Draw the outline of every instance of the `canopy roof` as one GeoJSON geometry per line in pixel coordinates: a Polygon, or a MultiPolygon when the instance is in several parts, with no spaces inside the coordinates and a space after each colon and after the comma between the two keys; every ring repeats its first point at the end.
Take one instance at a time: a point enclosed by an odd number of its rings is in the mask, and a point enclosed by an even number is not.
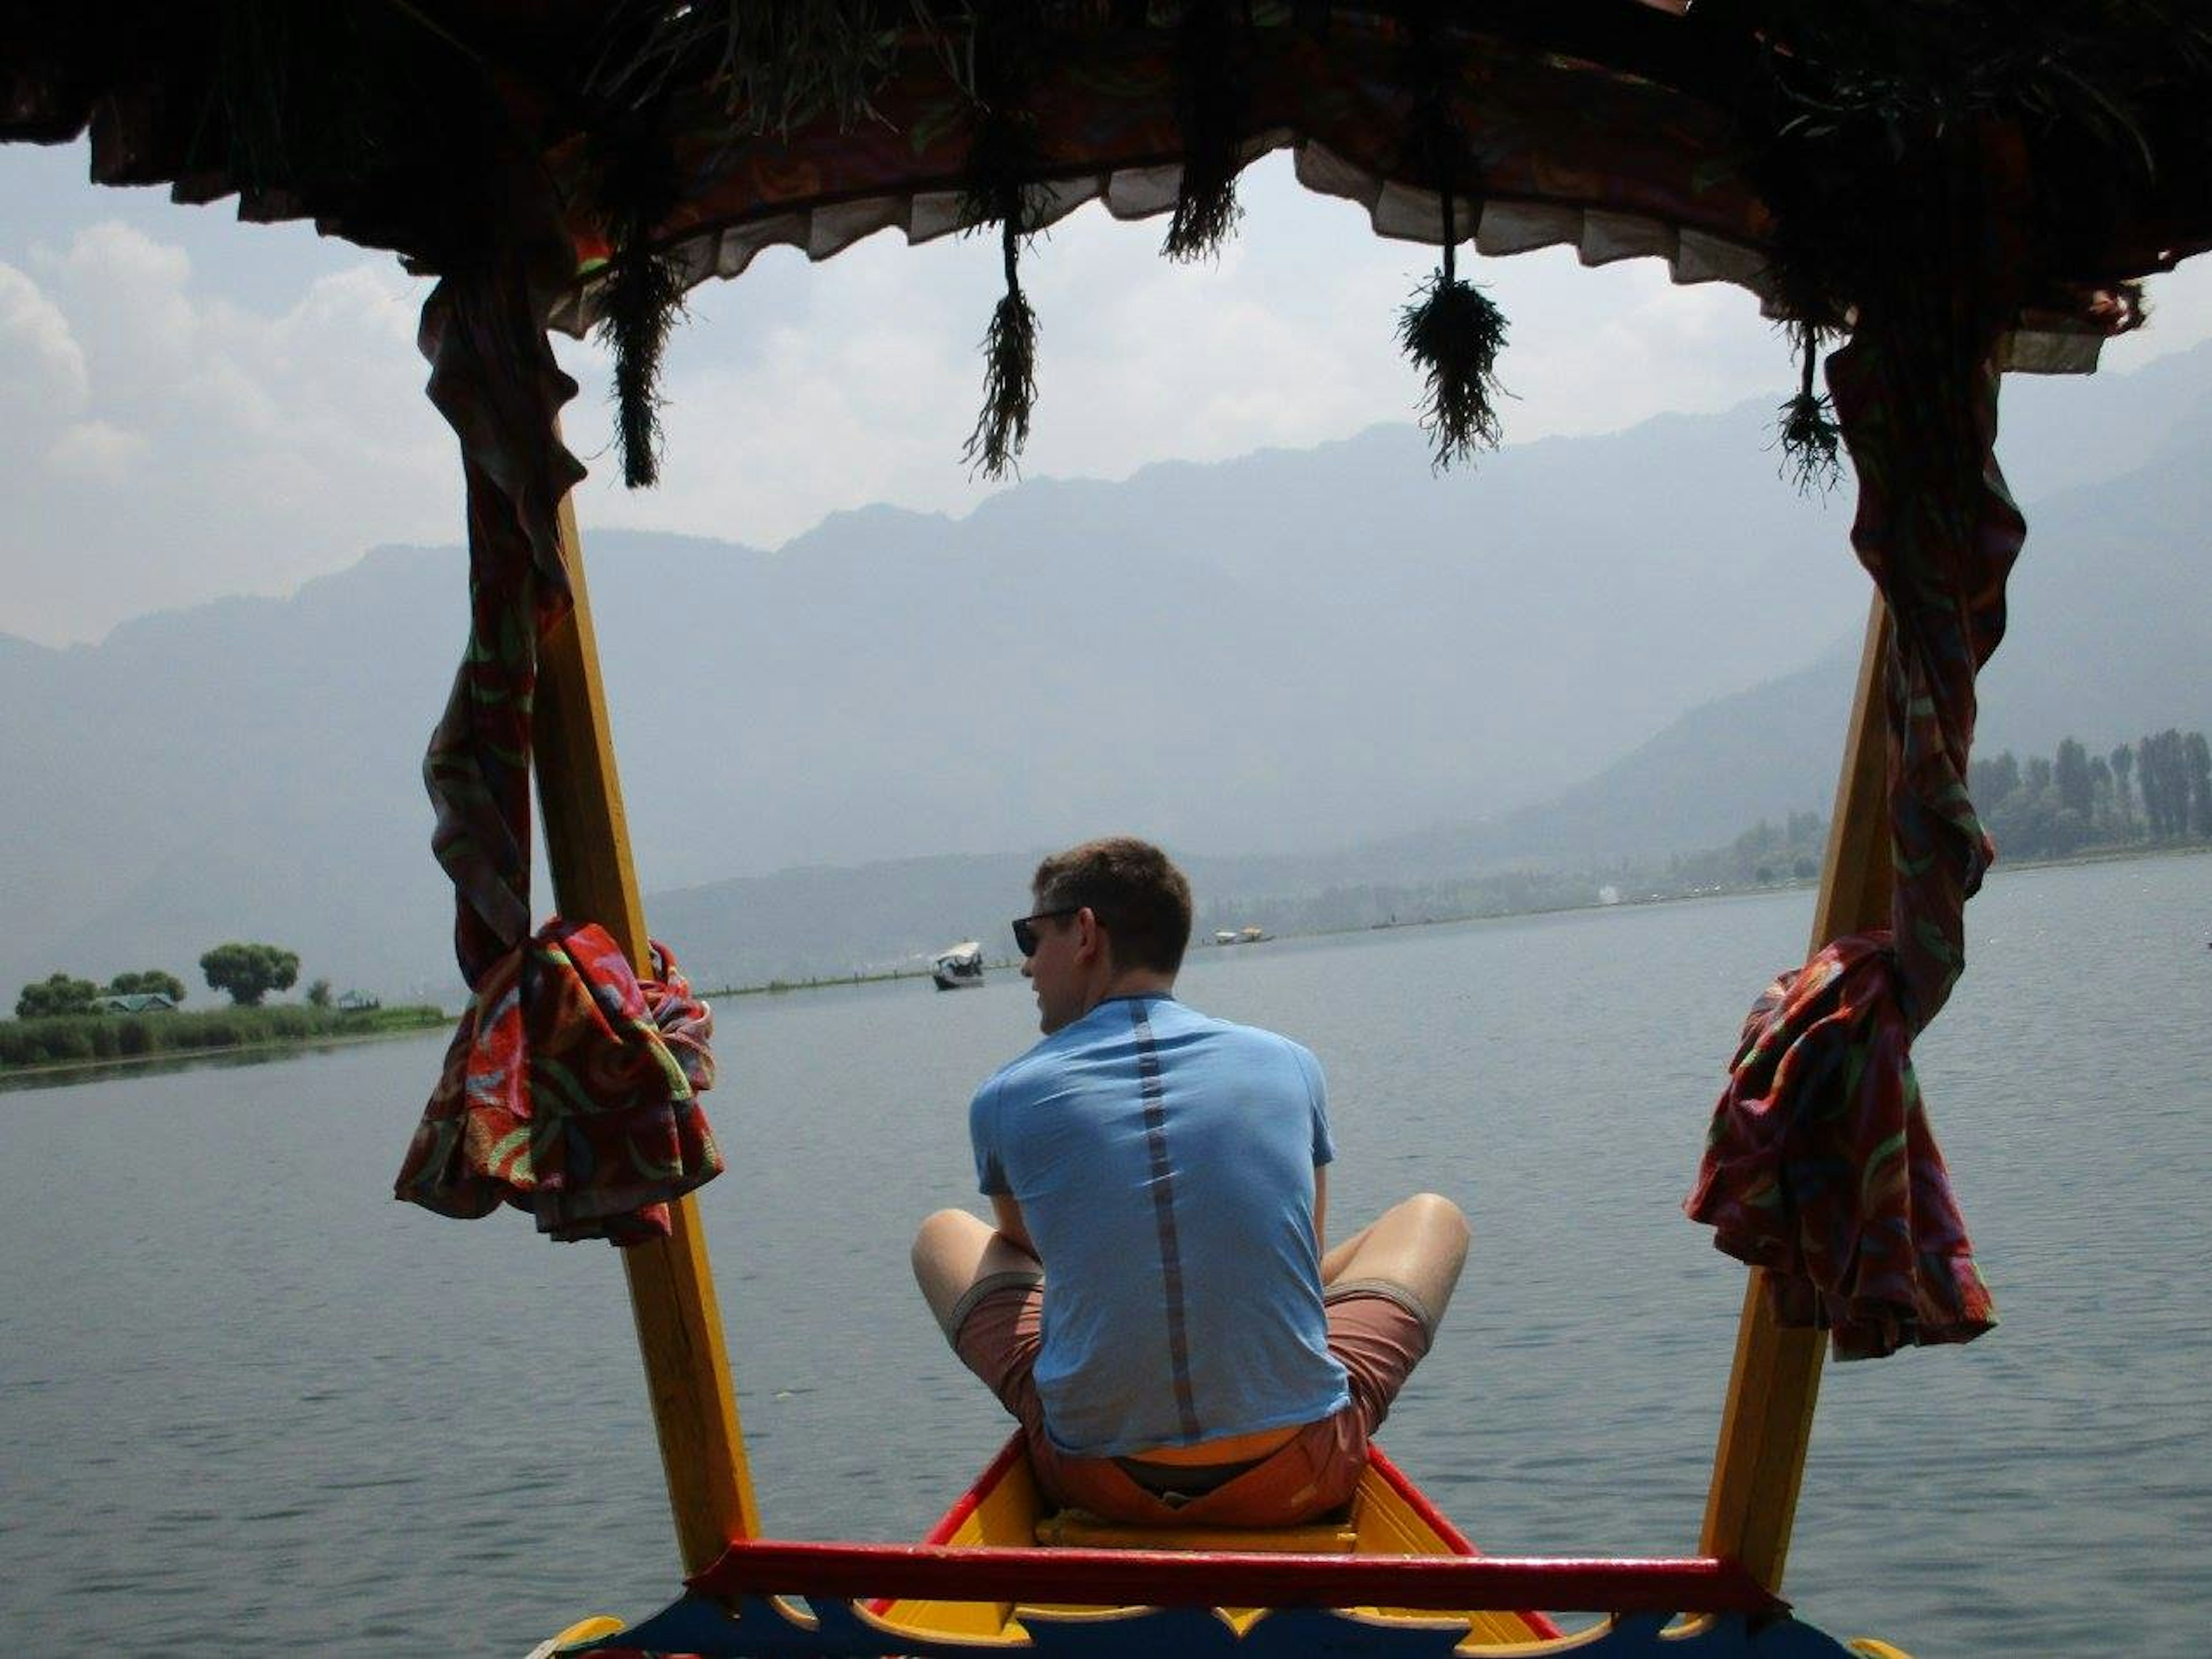
{"type": "MultiPolygon", "coordinates": [[[[1850,304],[1856,241],[1885,235],[1884,170],[1973,123],[2002,123],[2022,147],[2029,192],[2027,319],[2038,334],[2106,333],[2132,319],[2113,289],[2212,244],[2212,52],[2182,5],[2061,0],[1991,9],[1965,0],[1704,0],[1684,11],[1667,0],[1400,0],[1400,3],[951,0],[363,0],[14,3],[0,8],[0,139],[61,142],[89,131],[97,181],[168,185],[185,202],[236,196],[247,220],[312,218],[325,231],[443,271],[471,258],[505,221],[488,157],[510,145],[545,165],[588,272],[593,255],[629,242],[671,256],[682,283],[738,273],[762,246],[789,243],[820,258],[885,226],[921,239],[978,222],[996,185],[1030,185],[1028,230],[1095,197],[1125,217],[1190,205],[1186,162],[1217,192],[1254,156],[1290,146],[1308,185],[1362,201],[1382,234],[1441,240],[1440,183],[1457,197],[1450,231],[1494,254],[1565,242],[1595,262],[1639,253],[1668,258],[1679,279],[1742,282],[1787,317],[1850,304]],[[1437,105],[1462,142],[1448,166],[1423,126],[1437,105]]],[[[586,289],[556,319],[581,327],[596,310],[586,289]]]]}
{"type": "Polygon", "coordinates": [[[1037,331],[1017,271],[1024,239],[1093,198],[1124,218],[1173,212],[1166,252],[1206,254],[1235,226],[1237,173],[1258,155],[1290,147],[1304,184],[1364,203],[1378,233],[1442,245],[1443,268],[1401,325],[1406,349],[1426,373],[1439,464],[1498,438],[1492,369],[1506,321],[1455,268],[1460,242],[1491,255],[1567,244],[1587,262],[1662,257],[1678,281],[1735,281],[1794,325],[1805,374],[1783,441],[1808,474],[1832,473],[1838,443],[1813,372],[1820,341],[1923,282],[1955,295],[1960,314],[1998,319],[1996,360],[2019,369],[2089,370],[2100,340],[2142,319],[2134,280],[2212,244],[2212,27],[2184,0],[201,0],[197,3],[0,2],[0,139],[64,141],[89,131],[96,180],[167,185],[185,202],[236,196],[246,219],[299,219],[443,275],[526,252],[545,324],[575,332],[603,322],[616,356],[620,447],[631,484],[654,481],[659,355],[688,289],[781,243],[822,258],[887,227],[916,239],[994,226],[1003,240],[1007,292],[986,338],[985,402],[968,451],[988,473],[1008,471],[1028,434],[1037,331]]]}

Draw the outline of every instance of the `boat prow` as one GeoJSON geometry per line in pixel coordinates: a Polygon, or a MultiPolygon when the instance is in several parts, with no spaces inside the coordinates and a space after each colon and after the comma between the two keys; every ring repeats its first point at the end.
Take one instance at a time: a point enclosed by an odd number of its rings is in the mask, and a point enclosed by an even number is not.
{"type": "Polygon", "coordinates": [[[1841,1644],[1799,1622],[1738,1563],[1713,1559],[1505,1559],[1485,1558],[1378,1448],[1346,1514],[1306,1526],[1271,1530],[1139,1528],[1050,1509],[1015,1436],[918,1545],[738,1540],[665,1611],[628,1630],[587,1620],[532,1656],[839,1655],[955,1659],[999,1654],[1097,1659],[1102,1656],[1323,1654],[1394,1659],[1553,1655],[1603,1659],[1906,1659],[1881,1643],[1841,1644]],[[1533,1605],[1609,1613],[1606,1624],[1565,1637],[1533,1605]]]}
{"type": "MultiPolygon", "coordinates": [[[[1049,1547],[1086,1558],[1113,1552],[1136,1601],[1152,1605],[1109,1609],[1092,1602],[1035,1595],[1013,1604],[915,1596],[879,1600],[870,1610],[887,1625],[920,1636],[1027,1641],[1042,1648],[1039,1630],[1068,1621],[1094,1626],[1102,1617],[1168,1616],[1138,1584],[1144,1568],[1172,1555],[1178,1569],[1212,1563],[1229,1556],[1265,1556],[1284,1589],[1303,1580],[1289,1595],[1249,1606],[1178,1608],[1176,1613],[1226,1626],[1240,1638],[1264,1618],[1279,1616],[1286,1599],[1310,1602],[1328,1593],[1311,1559],[1333,1558],[1320,1568],[1383,1558],[1434,1557],[1474,1558],[1477,1550],[1378,1448],[1371,1449],[1370,1464],[1345,1515],[1284,1529],[1144,1528],[1103,1521],[1079,1510],[1057,1512],[1040,1492],[1017,1434],[924,1538],[924,1545],[969,1549],[1049,1547]]],[[[1441,1618],[1467,1623],[1470,1637],[1488,1644],[1522,1644],[1559,1636],[1559,1628],[1540,1613],[1389,1611],[1379,1605],[1346,1603],[1349,1615],[1433,1629],[1441,1618]]],[[[1155,1651],[1200,1651],[1168,1642],[1164,1631],[1154,1630],[1155,1651]]],[[[1128,1651],[1141,1650],[1133,1632],[1128,1651]]]]}

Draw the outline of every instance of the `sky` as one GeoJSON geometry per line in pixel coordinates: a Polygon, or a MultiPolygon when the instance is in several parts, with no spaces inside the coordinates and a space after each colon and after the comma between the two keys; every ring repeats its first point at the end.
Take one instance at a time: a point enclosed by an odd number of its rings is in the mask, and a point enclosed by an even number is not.
{"type": "MultiPolygon", "coordinates": [[[[53,647],[95,641],[129,617],[239,593],[283,594],[387,543],[457,544],[463,532],[454,440],[424,398],[414,331],[427,284],[380,256],[293,226],[239,225],[227,204],[179,208],[161,191],[92,187],[82,144],[0,148],[0,448],[11,459],[0,530],[0,631],[53,647]]],[[[699,289],[668,353],[663,483],[653,492],[624,491],[609,446],[608,362],[594,343],[556,340],[557,355],[582,387],[563,422],[570,444],[592,469],[577,502],[587,547],[594,528],[640,526],[778,548],[836,512],[879,501],[961,515],[1000,486],[972,477],[959,455],[981,398],[980,341],[1001,289],[995,239],[954,237],[914,248],[886,232],[814,267],[794,250],[770,249],[741,278],[699,289]]],[[[1039,399],[1023,476],[1121,478],[1149,463],[1310,446],[1418,414],[1419,377],[1396,347],[1398,312],[1435,262],[1435,251],[1373,237],[1358,205],[1304,192],[1279,155],[1245,174],[1243,226],[1217,261],[1182,265],[1157,253],[1165,220],[1117,222],[1094,203],[1060,223],[1024,257],[1024,282],[1040,317],[1039,399]]],[[[1507,442],[1615,430],[1668,410],[1709,411],[1795,389],[1787,344],[1744,291],[1722,284],[1676,287],[1656,259],[1583,270],[1565,249],[1462,264],[1500,303],[1512,330],[1501,367],[1507,442]]],[[[2152,325],[2106,349],[2106,364],[2123,371],[2212,337],[2212,258],[2152,283],[2152,325]]]]}

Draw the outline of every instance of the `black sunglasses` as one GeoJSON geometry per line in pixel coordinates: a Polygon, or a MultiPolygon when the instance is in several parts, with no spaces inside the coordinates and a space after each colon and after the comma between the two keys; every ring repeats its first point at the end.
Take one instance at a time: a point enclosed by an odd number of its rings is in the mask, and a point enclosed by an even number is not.
{"type": "Polygon", "coordinates": [[[1040,912],[1012,921],[1012,927],[1014,940],[1022,957],[1025,959],[1034,956],[1040,945],[1040,939],[1034,926],[1036,922],[1076,915],[1084,906],[1072,906],[1040,912]]]}

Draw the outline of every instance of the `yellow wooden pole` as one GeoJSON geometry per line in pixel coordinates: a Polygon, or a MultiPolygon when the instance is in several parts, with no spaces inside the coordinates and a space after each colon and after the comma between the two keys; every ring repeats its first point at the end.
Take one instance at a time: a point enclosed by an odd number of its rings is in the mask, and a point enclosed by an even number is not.
{"type": "MultiPolygon", "coordinates": [[[[1771,1312],[1762,1270],[1753,1269],[1747,1285],[1702,1532],[1701,1553],[1737,1559],[1770,1590],[1779,1590],[1811,1431],[1826,1343],[1826,1332],[1782,1328],[1771,1312]]],[[[1877,592],[1869,617],[1811,939],[1811,950],[1887,920],[1891,878],[1887,790],[1887,735],[1882,687],[1889,629],[1887,608],[1877,592]]]]}
{"type": "MultiPolygon", "coordinates": [[[[730,1540],[759,1534],[759,1522],[708,1261],[694,1199],[688,1194],[671,1206],[672,1235],[622,1250],[681,1555],[686,1573],[711,1565],[730,1540]]],[[[596,922],[607,928],[642,973],[648,967],[647,944],[601,681],[573,502],[564,498],[558,515],[561,543],[574,605],[569,617],[541,642],[533,731],[539,796],[556,906],[564,916],[596,922]]]]}

